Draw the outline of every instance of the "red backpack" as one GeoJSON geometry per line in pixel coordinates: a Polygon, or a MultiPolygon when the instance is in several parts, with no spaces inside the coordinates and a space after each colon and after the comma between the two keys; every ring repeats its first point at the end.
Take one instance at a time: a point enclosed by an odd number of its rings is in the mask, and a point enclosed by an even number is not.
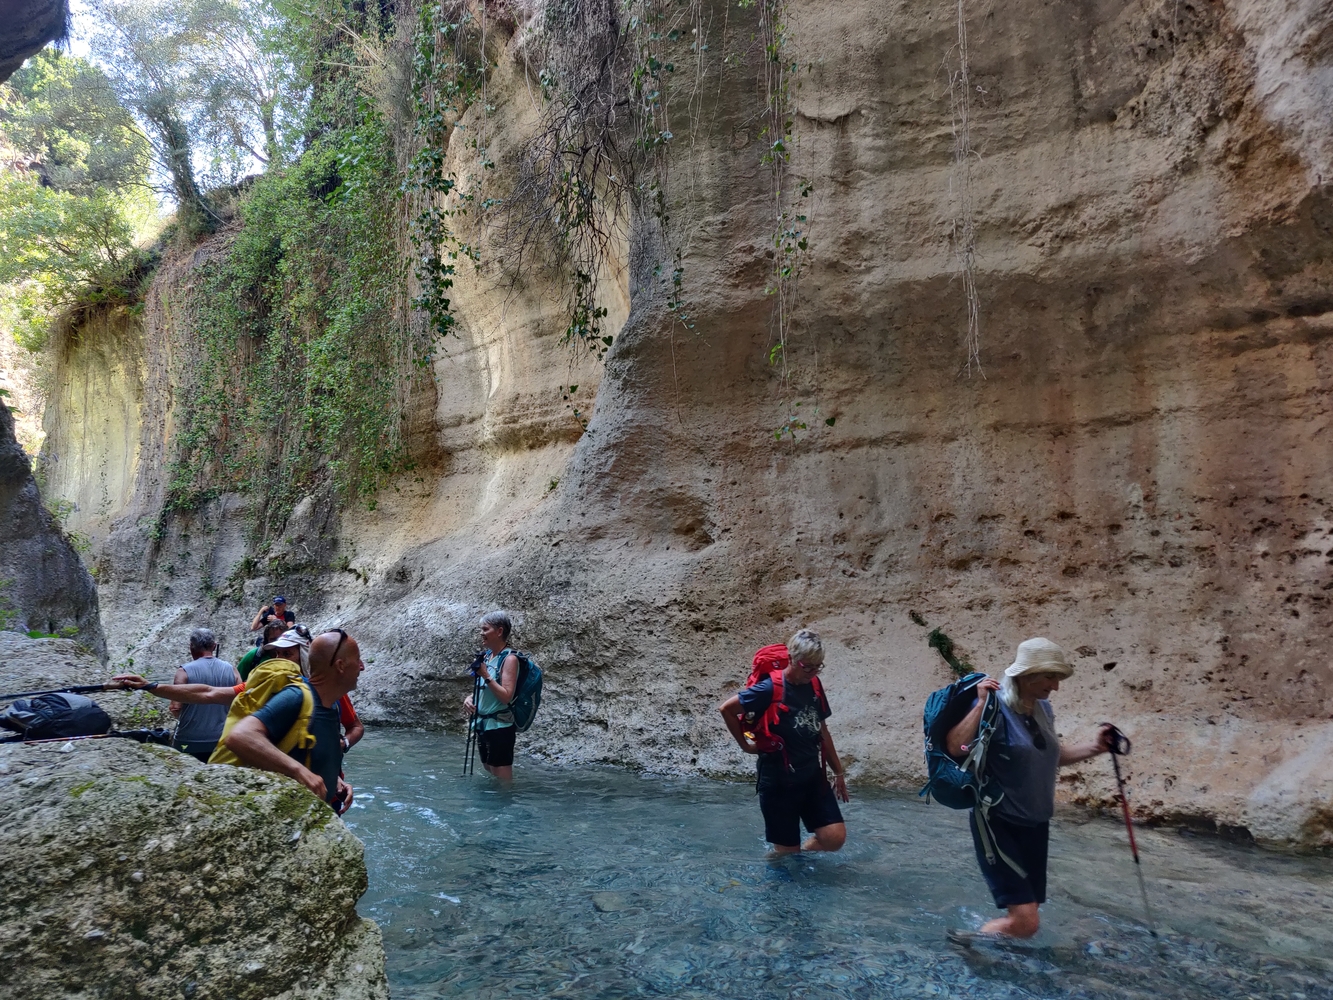
{"type": "MultiPolygon", "coordinates": [[[[785,644],[774,644],[759,649],[754,656],[751,670],[744,687],[751,687],[767,677],[772,678],[773,696],[769,706],[753,723],[747,723],[745,716],[741,715],[742,726],[753,725],[753,730],[745,733],[762,753],[785,751],[784,743],[774,732],[780,720],[780,713],[791,710],[784,702],[784,671],[790,664],[789,652],[785,644]]],[[[827,702],[818,677],[813,677],[812,683],[816,697],[821,706],[826,706],[827,702]]]]}

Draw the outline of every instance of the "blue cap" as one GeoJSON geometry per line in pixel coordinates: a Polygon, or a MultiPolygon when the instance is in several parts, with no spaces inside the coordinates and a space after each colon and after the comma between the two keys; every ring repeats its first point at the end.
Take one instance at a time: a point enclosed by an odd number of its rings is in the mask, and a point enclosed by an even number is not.
{"type": "Polygon", "coordinates": [[[282,603],[286,603],[285,597],[281,595],[278,595],[273,598],[273,604],[282,603]]]}

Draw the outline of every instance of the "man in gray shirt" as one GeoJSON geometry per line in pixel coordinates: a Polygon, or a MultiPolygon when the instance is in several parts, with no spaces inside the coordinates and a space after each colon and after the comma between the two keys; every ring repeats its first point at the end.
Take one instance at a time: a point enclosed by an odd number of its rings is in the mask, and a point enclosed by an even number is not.
{"type": "MultiPolygon", "coordinates": [[[[173,743],[174,747],[206,763],[222,733],[228,712],[228,706],[220,704],[186,704],[172,700],[169,706],[170,712],[179,719],[173,743]]],[[[241,683],[241,679],[231,664],[216,657],[217,641],[212,630],[199,627],[192,632],[189,640],[192,662],[178,668],[173,679],[173,684],[205,684],[217,687],[230,687],[241,683]]]]}

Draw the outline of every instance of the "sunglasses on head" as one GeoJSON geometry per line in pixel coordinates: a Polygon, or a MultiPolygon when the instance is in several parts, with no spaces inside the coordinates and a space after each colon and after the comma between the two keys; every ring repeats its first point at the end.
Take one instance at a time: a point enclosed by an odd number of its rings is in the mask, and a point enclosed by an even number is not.
{"type": "Polygon", "coordinates": [[[333,653],[329,661],[330,665],[336,663],[337,657],[343,643],[348,637],[346,631],[340,628],[328,629],[325,634],[336,632],[340,637],[336,645],[333,653]]]}
{"type": "Polygon", "coordinates": [[[1022,718],[1025,726],[1031,737],[1034,748],[1039,751],[1044,751],[1047,745],[1045,736],[1033,715],[1023,715],[1022,718]]]}

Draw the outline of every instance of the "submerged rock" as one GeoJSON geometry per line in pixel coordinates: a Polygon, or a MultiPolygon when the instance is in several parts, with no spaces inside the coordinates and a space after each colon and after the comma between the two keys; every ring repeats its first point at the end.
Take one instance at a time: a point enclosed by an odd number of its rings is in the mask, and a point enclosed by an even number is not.
{"type": "Polygon", "coordinates": [[[5,997],[22,1000],[129,998],[369,1000],[388,997],[379,929],[356,913],[355,904],[368,885],[361,844],[329,809],[290,779],[248,769],[203,765],[174,751],[111,738],[59,744],[0,746],[0,793],[7,806],[0,818],[0,868],[7,876],[0,904],[0,967],[5,968],[5,997]]]}

